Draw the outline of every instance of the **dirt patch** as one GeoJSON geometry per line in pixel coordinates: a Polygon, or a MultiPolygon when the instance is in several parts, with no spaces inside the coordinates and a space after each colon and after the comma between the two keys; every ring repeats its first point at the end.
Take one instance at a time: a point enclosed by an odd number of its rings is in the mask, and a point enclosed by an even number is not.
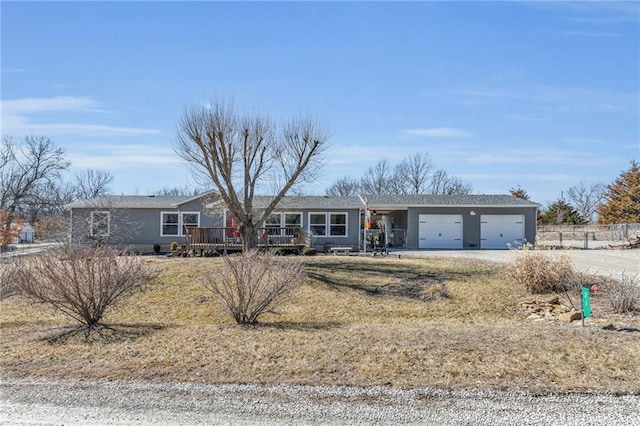
{"type": "Polygon", "coordinates": [[[377,287],[369,292],[375,295],[409,298],[426,301],[431,300],[438,300],[450,297],[446,287],[446,282],[444,278],[435,276],[426,276],[422,275],[405,280],[401,280],[377,287]]]}

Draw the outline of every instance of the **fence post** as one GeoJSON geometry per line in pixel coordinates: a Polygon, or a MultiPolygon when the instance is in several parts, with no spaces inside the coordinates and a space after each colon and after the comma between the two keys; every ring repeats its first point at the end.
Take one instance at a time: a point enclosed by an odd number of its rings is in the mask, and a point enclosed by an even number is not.
{"type": "Polygon", "coordinates": [[[584,232],[584,249],[588,249],[588,232],[584,232]]]}
{"type": "Polygon", "coordinates": [[[560,245],[562,248],[563,243],[563,239],[562,232],[559,232],[559,239],[560,245]]]}

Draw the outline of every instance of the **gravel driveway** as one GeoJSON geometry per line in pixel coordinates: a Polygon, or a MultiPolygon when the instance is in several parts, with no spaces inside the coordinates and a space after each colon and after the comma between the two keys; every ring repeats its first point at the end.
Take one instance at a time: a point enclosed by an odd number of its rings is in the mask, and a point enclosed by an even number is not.
{"type": "MultiPolygon", "coordinates": [[[[640,249],[628,250],[595,250],[557,250],[545,252],[552,255],[569,254],[575,269],[597,275],[604,275],[619,279],[622,273],[640,276],[640,249]]],[[[504,263],[512,261],[516,255],[523,252],[516,250],[485,250],[441,251],[422,250],[424,251],[400,251],[392,252],[391,255],[397,255],[415,257],[456,257],[471,258],[504,263]]]]}
{"type": "Polygon", "coordinates": [[[575,394],[539,396],[516,392],[480,391],[446,391],[428,388],[405,390],[384,387],[369,388],[286,386],[170,384],[9,381],[1,384],[0,424],[21,425],[29,424],[72,425],[304,425],[430,424],[449,425],[582,425],[640,425],[640,396],[624,396],[575,394]]]}

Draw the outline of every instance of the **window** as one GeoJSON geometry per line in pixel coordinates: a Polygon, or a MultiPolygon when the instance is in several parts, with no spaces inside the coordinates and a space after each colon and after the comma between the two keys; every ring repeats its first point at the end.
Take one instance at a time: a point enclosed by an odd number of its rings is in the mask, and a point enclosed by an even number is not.
{"type": "Polygon", "coordinates": [[[347,213],[329,213],[330,223],[330,236],[347,236],[347,213]]]}
{"type": "Polygon", "coordinates": [[[110,232],[110,211],[92,211],[91,216],[90,233],[92,237],[102,237],[109,236],[110,232]]]}
{"type": "Polygon", "coordinates": [[[278,235],[280,230],[281,224],[281,213],[273,213],[264,221],[264,227],[266,228],[268,235],[278,235]]]}
{"type": "Polygon", "coordinates": [[[347,221],[348,213],[309,213],[309,229],[312,234],[316,236],[322,236],[347,237],[347,221]]]}
{"type": "Polygon", "coordinates": [[[200,214],[199,212],[161,212],[161,236],[185,236],[187,227],[198,227],[200,214]]]}
{"type": "Polygon", "coordinates": [[[285,213],[285,227],[301,227],[302,223],[301,218],[302,220],[302,215],[299,213],[285,213]]]}
{"type": "Polygon", "coordinates": [[[284,225],[286,229],[284,231],[287,236],[293,237],[297,237],[298,231],[294,228],[300,228],[302,225],[302,213],[284,213],[284,225]]]}
{"type": "Polygon", "coordinates": [[[309,225],[310,231],[313,235],[318,236],[322,236],[326,235],[326,213],[309,213],[309,225]]]}
{"type": "Polygon", "coordinates": [[[183,234],[186,234],[186,228],[191,227],[198,227],[199,223],[199,213],[182,213],[183,234]]]}
{"type": "Polygon", "coordinates": [[[179,213],[162,213],[162,230],[161,235],[166,236],[179,235],[179,213]]]}

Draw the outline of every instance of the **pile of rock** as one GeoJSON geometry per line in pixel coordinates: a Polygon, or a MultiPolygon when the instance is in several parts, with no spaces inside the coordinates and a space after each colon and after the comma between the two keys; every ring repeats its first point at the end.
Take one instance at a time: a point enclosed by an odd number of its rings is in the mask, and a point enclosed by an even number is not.
{"type": "Polygon", "coordinates": [[[613,246],[610,247],[613,249],[635,249],[640,248],[640,233],[636,233],[636,234],[628,238],[628,240],[621,245],[613,246]]]}
{"type": "Polygon", "coordinates": [[[528,298],[520,302],[521,307],[530,315],[526,319],[539,321],[544,320],[559,320],[567,322],[570,322],[581,319],[581,313],[559,302],[559,295],[541,295],[530,298],[528,298]]]}

